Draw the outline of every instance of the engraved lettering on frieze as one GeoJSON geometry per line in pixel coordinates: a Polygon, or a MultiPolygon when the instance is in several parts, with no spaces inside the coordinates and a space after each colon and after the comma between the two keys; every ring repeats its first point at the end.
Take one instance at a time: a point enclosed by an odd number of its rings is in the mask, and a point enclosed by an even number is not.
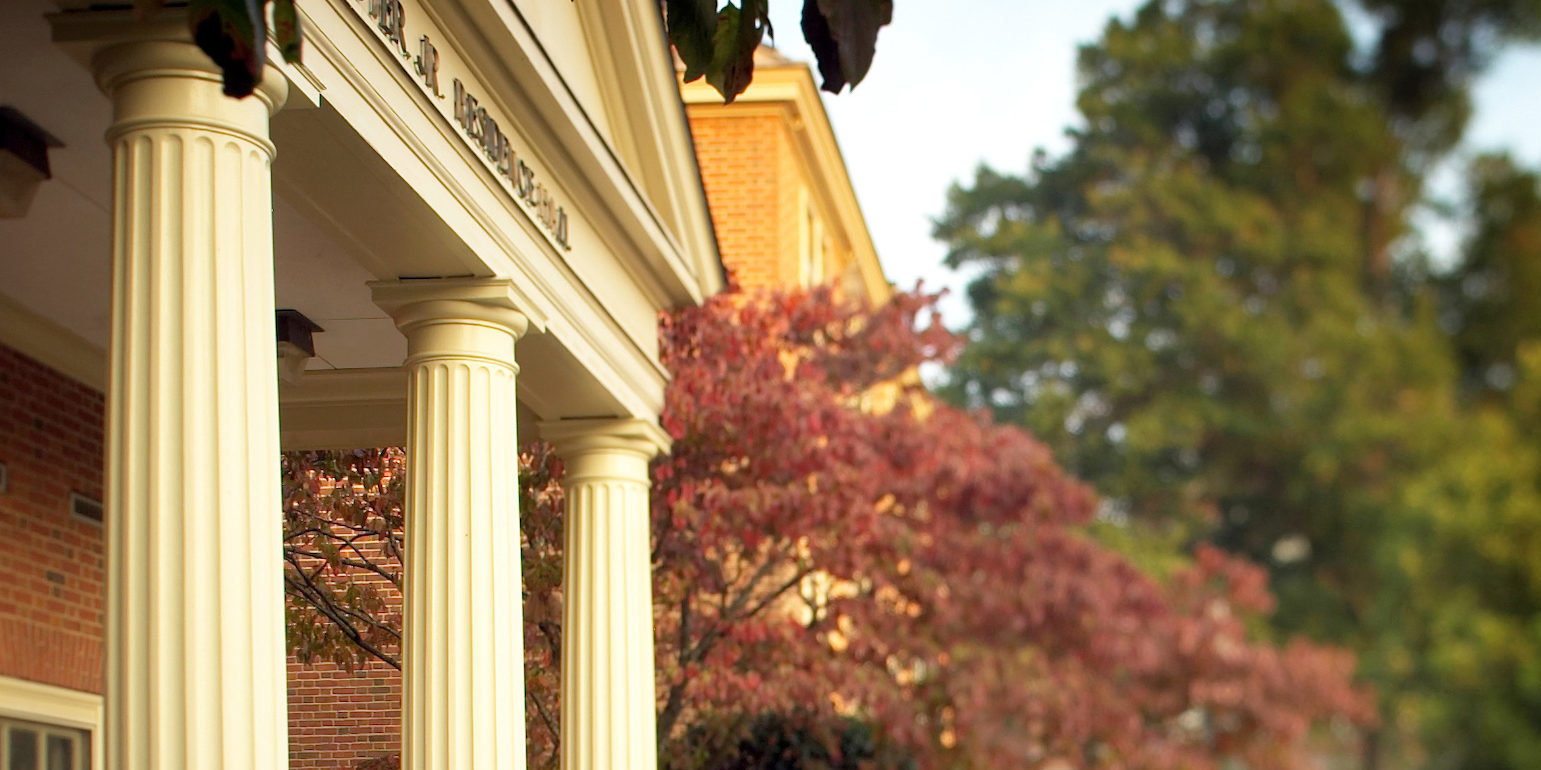
{"type": "Polygon", "coordinates": [[[522,159],[517,161],[514,183],[516,193],[522,200],[528,200],[532,198],[534,191],[534,172],[522,159]]]}
{"type": "Polygon", "coordinates": [[[377,25],[386,40],[395,45],[398,53],[404,58],[409,56],[406,40],[405,23],[405,10],[400,0],[368,0],[368,15],[375,20],[377,25]]]}
{"type": "Polygon", "coordinates": [[[515,154],[509,141],[496,122],[467,90],[458,78],[454,80],[454,117],[466,134],[481,150],[483,154],[494,166],[500,175],[509,176],[515,154]]]}
{"type": "Polygon", "coordinates": [[[426,34],[421,36],[419,43],[419,51],[414,63],[414,69],[421,81],[431,94],[438,98],[444,98],[439,89],[438,77],[439,65],[439,54],[426,34]]]}
{"type": "MultiPolygon", "coordinates": [[[[567,213],[547,186],[536,178],[536,172],[516,150],[493,116],[459,78],[453,78],[451,117],[474,150],[479,151],[538,226],[564,251],[571,251],[567,213]]],[[[406,12],[401,0],[356,0],[365,4],[366,13],[388,46],[402,58],[402,67],[433,97],[442,99],[446,96],[440,91],[441,56],[427,33],[419,36],[415,55],[408,50],[406,12]]]]}

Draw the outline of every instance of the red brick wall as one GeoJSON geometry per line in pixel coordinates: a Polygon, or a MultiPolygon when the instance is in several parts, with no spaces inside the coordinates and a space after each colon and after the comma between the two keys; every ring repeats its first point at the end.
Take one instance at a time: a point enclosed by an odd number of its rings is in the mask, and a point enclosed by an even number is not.
{"type": "Polygon", "coordinates": [[[796,199],[795,171],[787,173],[793,162],[787,143],[785,120],[775,115],[707,115],[691,115],[689,121],[722,260],[741,286],[748,288],[779,287],[796,281],[795,264],[787,265],[784,256],[795,253],[797,242],[796,220],[782,212],[788,195],[796,199]]]}
{"type": "MultiPolygon", "coordinates": [[[[817,204],[801,195],[803,189],[815,193],[826,180],[810,179],[799,159],[788,114],[747,106],[739,114],[715,104],[687,107],[701,174],[723,263],[744,288],[779,288],[799,285],[803,231],[807,228],[808,206],[817,204]]],[[[813,284],[843,277],[853,259],[848,236],[840,230],[838,221],[822,215],[822,274],[812,277],[813,284]]]]}
{"type": "Polygon", "coordinates": [[[354,767],[359,761],[400,751],[400,731],[401,677],[396,670],[377,662],[352,674],[329,663],[306,667],[290,660],[288,685],[290,745],[290,769],[295,770],[330,770],[354,767]]]}
{"type": "MultiPolygon", "coordinates": [[[[295,770],[318,770],[353,769],[360,761],[400,752],[401,677],[399,671],[376,661],[350,672],[329,662],[304,666],[291,657],[289,663],[288,691],[290,744],[290,769],[295,770]]],[[[401,613],[401,595],[392,584],[377,575],[355,575],[355,583],[369,583],[386,600],[390,613],[401,613]]]]}
{"type": "Polygon", "coordinates": [[[103,685],[104,539],[101,525],[71,515],[71,492],[102,500],[104,396],[5,346],[0,346],[0,463],[7,467],[9,486],[0,496],[0,675],[100,694],[103,685]]]}
{"type": "MultiPolygon", "coordinates": [[[[9,474],[8,488],[0,494],[0,675],[96,693],[102,692],[105,594],[105,545],[103,527],[70,514],[72,492],[102,500],[105,402],[102,394],[0,344],[0,460],[9,474]]],[[[291,767],[300,770],[352,768],[359,760],[399,751],[400,676],[394,669],[378,664],[352,674],[328,664],[307,669],[290,660],[289,670],[291,767]]]]}

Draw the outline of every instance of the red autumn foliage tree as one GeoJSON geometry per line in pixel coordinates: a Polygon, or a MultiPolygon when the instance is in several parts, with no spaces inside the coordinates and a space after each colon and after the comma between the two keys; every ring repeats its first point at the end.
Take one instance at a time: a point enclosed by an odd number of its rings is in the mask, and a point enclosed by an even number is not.
{"type": "MultiPolygon", "coordinates": [[[[1257,769],[1308,767],[1304,740],[1311,726],[1332,718],[1368,719],[1367,700],[1350,685],[1354,661],[1344,653],[1297,641],[1280,648],[1250,635],[1248,623],[1272,609],[1263,571],[1206,548],[1194,554],[1190,566],[1158,582],[1085,534],[1098,503],[1088,488],[1063,474],[1045,447],[1024,433],[933,402],[904,376],[922,362],[947,359],[957,344],[934,319],[931,296],[902,295],[875,311],[839,303],[826,291],[724,296],[663,319],[662,351],[672,373],[663,425],[675,439],[672,454],[654,463],[653,535],[661,758],[668,768],[729,768],[756,720],[770,713],[827,747],[836,762],[835,725],[861,723],[875,740],[869,763],[926,767],[1218,768],[1230,758],[1257,769]]],[[[328,502],[328,478],[346,478],[341,496],[371,494],[354,469],[394,455],[365,453],[339,465],[318,467],[325,455],[292,459],[291,529],[312,543],[290,565],[328,589],[294,592],[293,635],[302,654],[332,658],[363,632],[318,630],[349,614],[306,604],[331,595],[375,620],[358,579],[398,573],[371,558],[395,547],[315,546],[339,511],[354,517],[340,533],[367,530],[387,542],[400,514],[387,489],[363,515],[328,502]]],[[[521,461],[527,492],[523,516],[532,757],[538,766],[554,756],[555,652],[560,649],[560,470],[538,450],[521,461]]]]}

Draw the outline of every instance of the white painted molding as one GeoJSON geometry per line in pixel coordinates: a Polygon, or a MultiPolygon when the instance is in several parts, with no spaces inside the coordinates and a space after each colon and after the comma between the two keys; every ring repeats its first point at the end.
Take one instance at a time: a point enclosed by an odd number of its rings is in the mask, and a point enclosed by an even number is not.
{"type": "Polygon", "coordinates": [[[0,715],[49,723],[98,732],[102,725],[103,699],[101,695],[0,675],[0,715]]]}
{"type": "Polygon", "coordinates": [[[50,320],[36,313],[4,295],[0,295],[0,342],[99,392],[105,391],[106,385],[107,355],[105,351],[50,320]]]}
{"type": "Polygon", "coordinates": [[[661,214],[674,229],[690,268],[707,296],[723,289],[724,274],[686,116],[679,98],[672,56],[666,46],[657,45],[665,35],[656,0],[580,0],[579,9],[586,23],[600,29],[589,37],[589,47],[596,61],[609,72],[600,72],[619,152],[633,160],[632,176],[646,186],[661,214]]]}
{"type": "MultiPolygon", "coordinates": [[[[549,150],[547,178],[560,180],[575,207],[574,238],[582,221],[592,228],[593,253],[557,255],[457,132],[389,56],[348,0],[334,0],[300,8],[314,56],[307,64],[326,87],[325,100],[363,135],[387,164],[463,244],[469,254],[456,270],[424,270],[392,263],[371,265],[377,276],[471,274],[513,277],[518,308],[530,319],[532,333],[549,333],[623,408],[615,413],[643,414],[660,410],[667,373],[656,357],[656,312],[664,307],[699,301],[704,292],[680,283],[684,272],[644,265],[649,255],[670,253],[676,262],[685,258],[599,136],[564,90],[544,92],[527,86],[559,81],[549,61],[535,61],[514,42],[492,48],[484,36],[495,33],[523,41],[530,32],[492,7],[469,9],[487,15],[485,29],[463,41],[466,60],[484,62],[474,73],[485,82],[487,102],[500,102],[503,114],[567,116],[577,128],[570,136],[555,125],[510,125],[533,149],[549,150]],[[496,68],[491,63],[503,56],[519,59],[496,68]],[[525,79],[513,76],[530,68],[539,72],[525,79]],[[659,270],[675,276],[661,281],[659,270]]],[[[440,9],[447,32],[455,32],[482,19],[440,9]]],[[[365,254],[370,244],[354,241],[365,254]]],[[[324,206],[314,212],[325,218],[324,206]]]]}
{"type": "Polygon", "coordinates": [[[309,370],[297,382],[280,384],[280,417],[281,445],[284,450],[346,449],[404,445],[406,438],[407,379],[402,368],[377,368],[373,369],[309,370]]]}
{"type": "Polygon", "coordinates": [[[90,767],[101,767],[103,758],[102,727],[104,719],[103,699],[101,695],[0,675],[0,715],[9,717],[86,730],[90,735],[91,756],[90,767]]]}
{"type": "Polygon", "coordinates": [[[583,418],[540,422],[538,426],[542,440],[551,443],[561,455],[589,452],[599,449],[629,450],[642,454],[649,460],[656,454],[668,452],[673,440],[657,423],[648,420],[621,418],[583,418]]]}

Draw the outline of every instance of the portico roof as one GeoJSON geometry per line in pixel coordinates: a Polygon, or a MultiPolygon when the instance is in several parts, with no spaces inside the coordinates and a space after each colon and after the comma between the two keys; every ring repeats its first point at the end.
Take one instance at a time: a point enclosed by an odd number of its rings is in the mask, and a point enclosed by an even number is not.
{"type": "MultiPolygon", "coordinates": [[[[533,330],[519,346],[522,406],[543,420],[577,416],[649,417],[660,409],[665,372],[658,363],[654,325],[658,310],[699,301],[720,287],[721,272],[668,56],[658,44],[662,27],[647,3],[563,3],[561,8],[523,9],[508,3],[437,4],[406,0],[404,32],[414,46],[426,37],[442,61],[436,93],[413,70],[416,51],[400,57],[358,0],[301,4],[308,42],[303,65],[282,68],[290,82],[289,103],[274,119],[273,218],[277,305],[300,311],[322,327],[305,379],[284,387],[286,441],[312,441],[330,428],[319,420],[330,392],[353,390],[389,399],[376,372],[400,366],[405,345],[388,316],[370,300],[367,281],[405,277],[462,275],[512,278],[533,330]],[[556,243],[539,207],[490,167],[470,130],[454,121],[455,81],[494,119],[563,224],[566,243],[556,243]],[[573,56],[574,45],[607,52],[605,57],[573,56]]],[[[110,109],[69,37],[88,37],[82,1],[16,0],[0,5],[0,31],[13,63],[0,71],[3,99],[64,142],[49,154],[54,177],[42,184],[26,218],[0,220],[0,317],[8,317],[8,343],[49,337],[36,353],[101,388],[108,331],[111,162],[101,134],[111,120],[110,109]]],[[[392,410],[375,411],[392,416],[371,432],[343,426],[355,440],[391,438],[400,432],[392,410]]]]}

